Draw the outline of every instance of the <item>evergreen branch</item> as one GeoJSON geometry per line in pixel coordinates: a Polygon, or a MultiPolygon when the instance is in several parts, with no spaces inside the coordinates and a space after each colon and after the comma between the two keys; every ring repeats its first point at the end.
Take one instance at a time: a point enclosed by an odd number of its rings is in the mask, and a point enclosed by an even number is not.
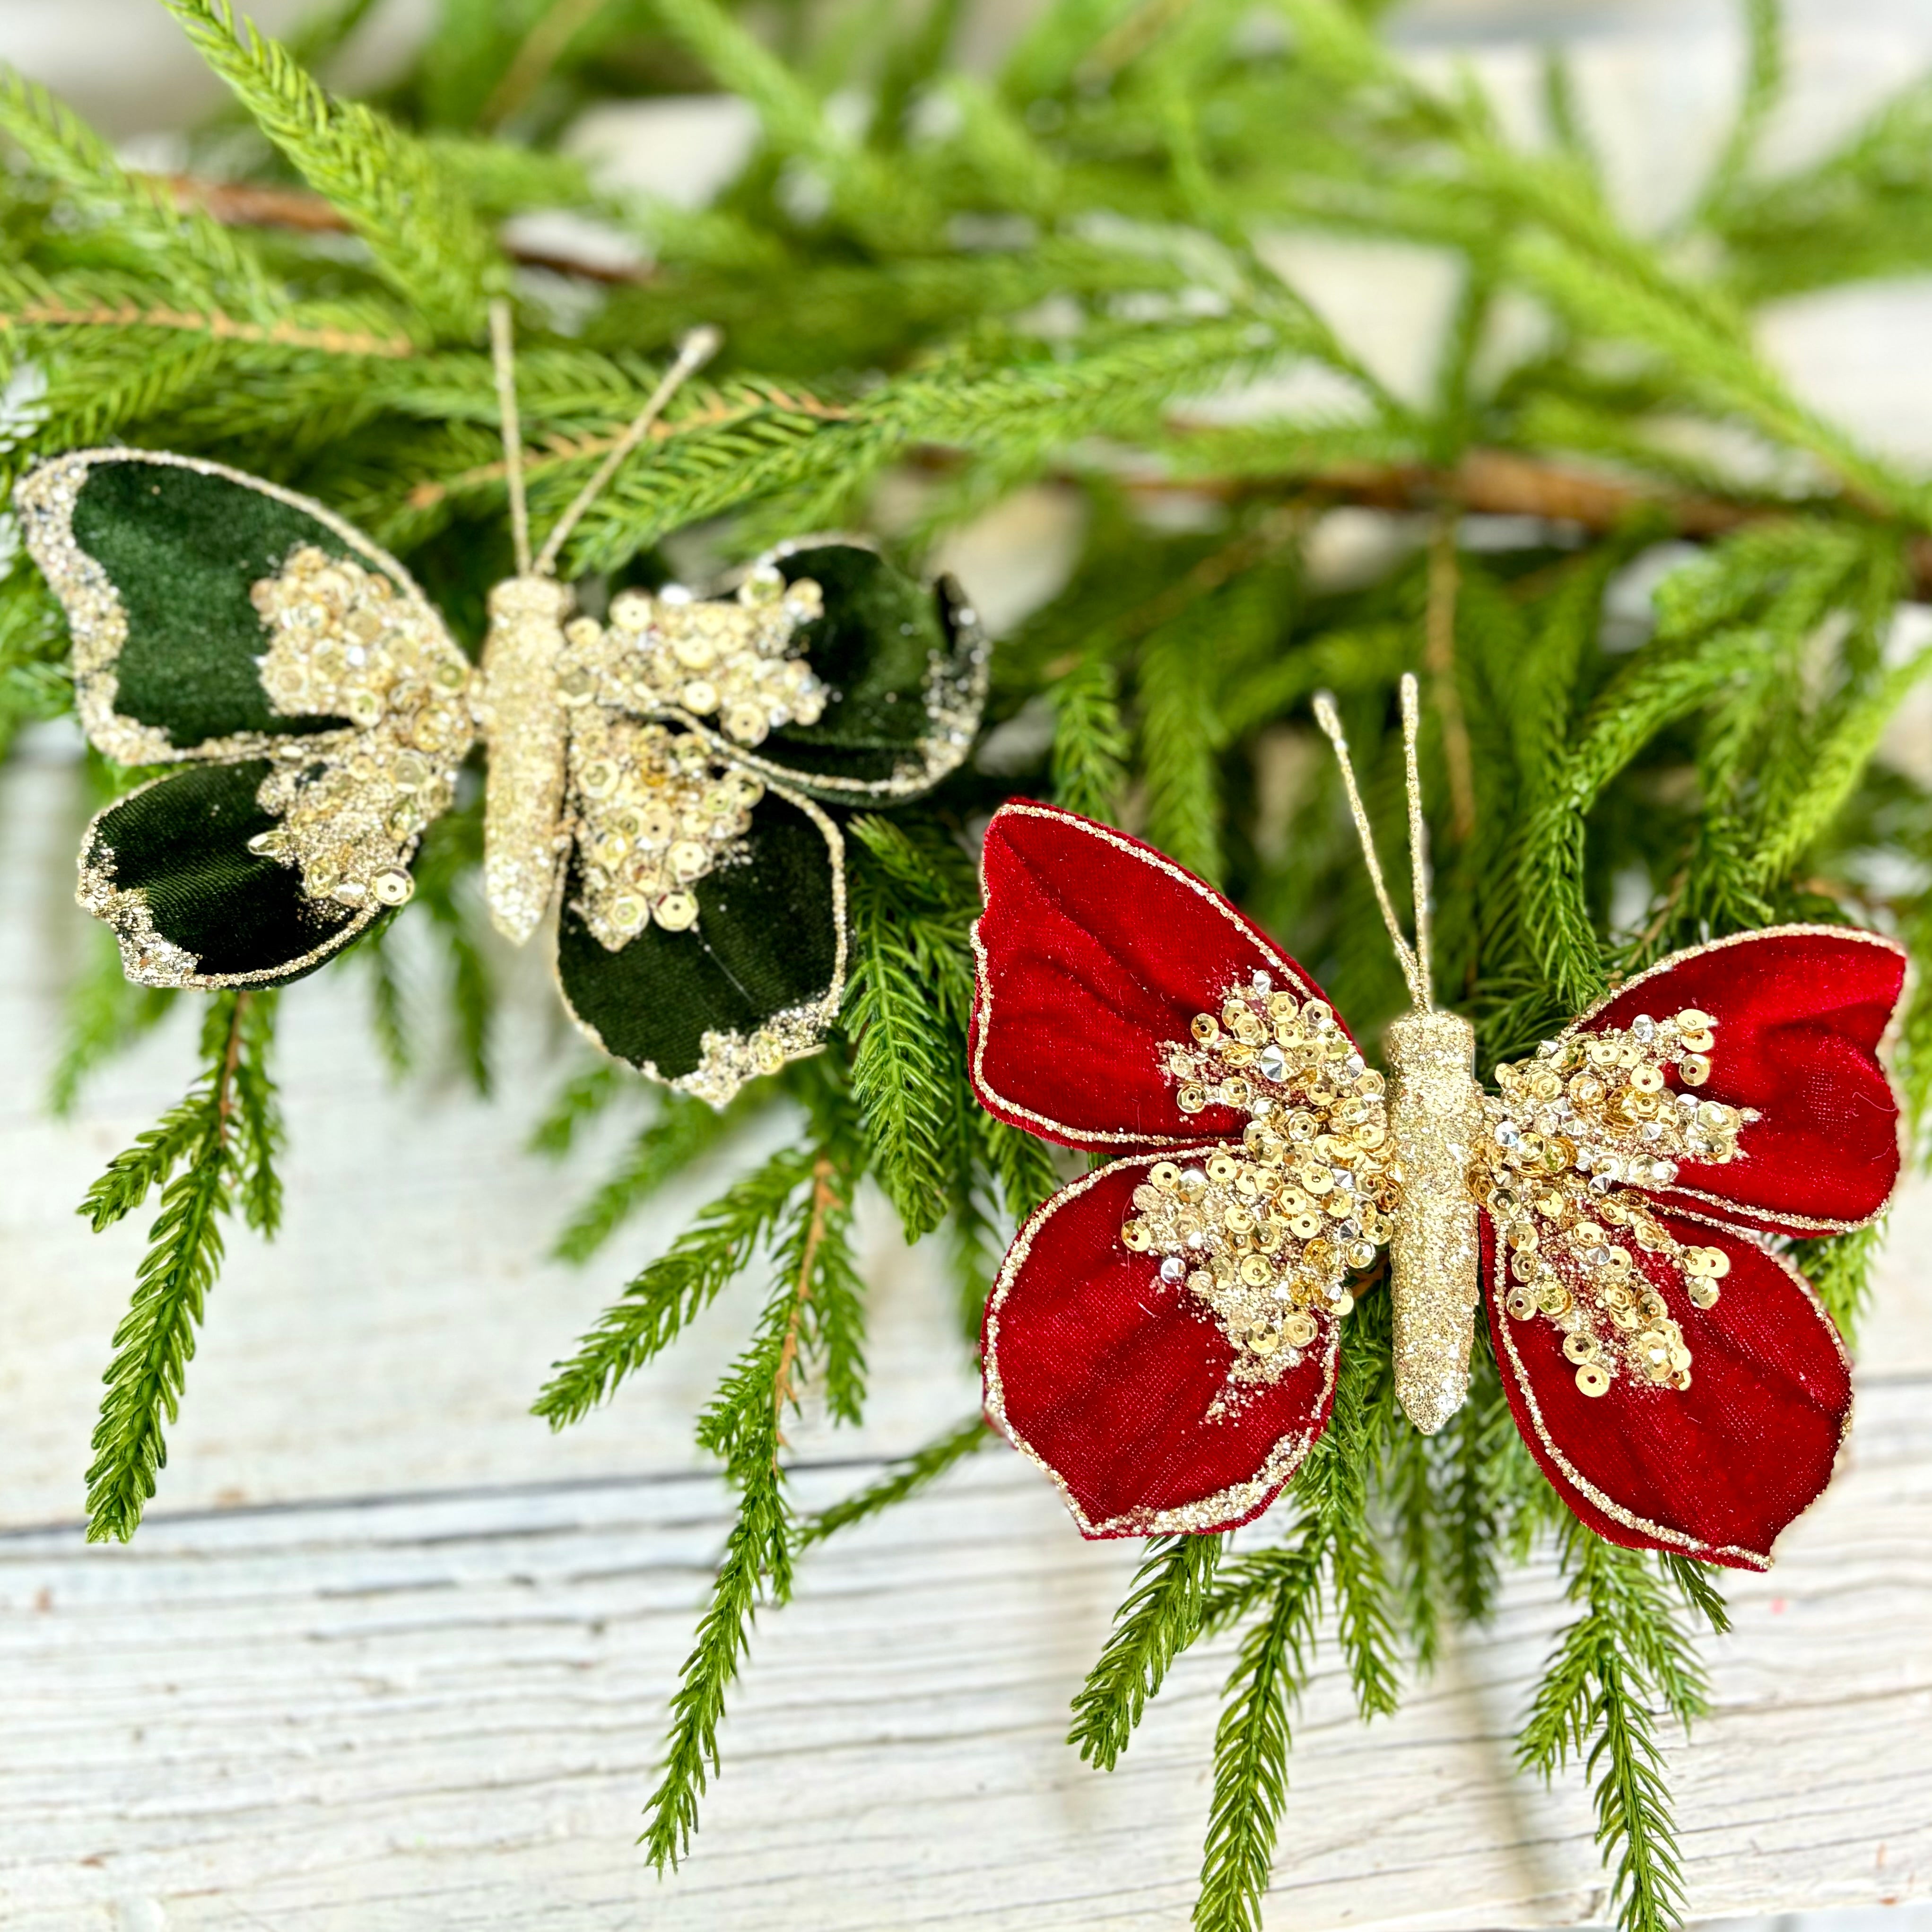
{"type": "Polygon", "coordinates": [[[530,1150],[555,1160],[570,1152],[585,1124],[604,1112],[615,1100],[629,1090],[617,1062],[601,1060],[572,1076],[562,1087],[526,1142],[530,1150]]]}
{"type": "Polygon", "coordinates": [[[108,143],[44,88],[10,68],[0,68],[0,131],[14,142],[34,167],[61,184],[100,220],[112,220],[119,233],[166,254],[190,302],[218,302],[226,310],[238,310],[256,324],[272,323],[282,303],[269,277],[253,252],[214,221],[196,212],[179,210],[160,184],[124,170],[108,143]]]}
{"type": "Polygon", "coordinates": [[[212,69],[228,84],[266,135],[314,188],[337,207],[368,246],[376,267],[441,338],[472,339],[482,329],[487,282],[497,257],[490,237],[423,144],[364,104],[334,100],[279,44],[262,36],[249,22],[237,26],[227,0],[165,0],[212,69]]]}
{"type": "Polygon", "coordinates": [[[780,1150],[701,1210],[694,1225],[628,1285],[620,1300],[604,1312],[570,1360],[553,1365],[555,1371],[532,1406],[532,1412],[558,1429],[576,1421],[608,1398],[623,1377],[661,1352],[690,1320],[742,1270],[751,1255],[784,1213],[810,1170],[810,1155],[790,1148],[780,1150]]]}
{"type": "Polygon", "coordinates": [[[211,1004],[203,1030],[204,1074],[182,1104],[112,1164],[82,1206],[99,1228],[131,1210],[158,1184],[163,1190],[129,1311],[117,1328],[88,1477],[88,1540],[128,1540],[135,1532],[166,1457],[162,1422],[175,1420],[195,1334],[224,1253],[220,1220],[229,1210],[238,1181],[246,1218],[262,1232],[274,1233],[280,1197],[272,1162],[280,1137],[265,1061],[272,1034],[272,996],[243,992],[221,994],[211,1004]]]}
{"type": "Polygon", "coordinates": [[[1111,1772],[1128,1744],[1148,1700],[1157,1694],[1170,1666],[1199,1633],[1207,1592],[1226,1545],[1223,1535],[1181,1534],[1152,1540],[1126,1598],[1115,1613],[1114,1628],[1102,1653],[1072,1704],[1075,1719],[1068,1738],[1084,1760],[1111,1772]]]}
{"type": "Polygon", "coordinates": [[[1210,646],[1203,621],[1210,607],[1204,604],[1166,626],[1148,640],[1142,656],[1136,683],[1142,712],[1140,764],[1148,788],[1148,834],[1151,839],[1184,866],[1213,884],[1222,877],[1221,805],[1216,767],[1222,734],[1213,707],[1210,646]]]}
{"type": "Polygon", "coordinates": [[[822,1362],[833,1412],[854,1419],[863,1362],[856,1358],[858,1319],[854,1282],[845,1237],[850,1216],[850,1180],[829,1151],[809,1157],[809,1191],[792,1206],[792,1229],[777,1252],[778,1279],[749,1346],[734,1364],[698,1423],[698,1443],[723,1460],[740,1502],[710,1601],[672,1702],[670,1738],[660,1780],[650,1801],[642,1842],[659,1870],[682,1858],[696,1825],[698,1802],[718,1766],[717,1733],[728,1691],[748,1648],[750,1624],[761,1589],[780,1604],[790,1595],[793,1562],[792,1516],[778,1462],[784,1412],[798,1402],[800,1378],[808,1356],[822,1362]]]}
{"type": "Polygon", "coordinates": [[[720,1145],[769,1103],[770,1096],[760,1088],[746,1090],[722,1110],[676,1092],[664,1095],[656,1116],[640,1130],[617,1168],[572,1215],[551,1248],[555,1258],[580,1264],[598,1251],[624,1222],[670,1181],[720,1145]]]}
{"type": "Polygon", "coordinates": [[[672,1731],[660,1777],[647,1805],[646,1828],[639,1839],[657,1870],[677,1864],[697,1827],[698,1802],[719,1765],[716,1733],[724,1715],[724,1696],[748,1650],[752,1620],[775,1551],[784,1550],[790,1513],[776,1470],[748,1478],[692,1652],[685,1661],[671,1708],[672,1731]]]}
{"type": "Polygon", "coordinates": [[[997,1438],[982,1414],[976,1413],[910,1456],[893,1462],[882,1478],[808,1519],[797,1539],[800,1550],[824,1540],[840,1531],[878,1515],[922,1492],[952,1466],[997,1438]]]}
{"type": "Polygon", "coordinates": [[[1261,1901],[1268,1886],[1280,1820],[1286,1802],[1292,1708],[1304,1688],[1322,1601],[1322,1560],[1328,1536],[1325,1525],[1312,1520],[1292,1549],[1274,1552],[1267,1613],[1245,1636],[1228,1684],[1214,1744],[1214,1786],[1199,1890],[1191,1920],[1198,1932],[1261,1932],[1261,1901]]]}
{"type": "Polygon", "coordinates": [[[1728,630],[1688,652],[1664,640],[1640,655],[1597,700],[1526,832],[1520,874],[1525,932],[1557,999],[1576,1010],[1591,1003],[1604,988],[1600,946],[1588,912],[1585,884],[1586,817],[1603,788],[1658,728],[1697,706],[1739,672],[1749,669],[1759,650],[1758,633],[1728,630]]]}
{"type": "MultiPolygon", "coordinates": [[[[1621,1932],[1666,1932],[1682,1919],[1682,1870],[1648,1699],[1657,1695],[1686,1726],[1707,1707],[1706,1683],[1646,1556],[1615,1548],[1570,1520],[1565,1526],[1563,1544],[1570,1600],[1582,1605],[1582,1614],[1563,1631],[1538,1687],[1517,1744],[1518,1762],[1546,1779],[1576,1755],[1596,1786],[1597,1841],[1607,1860],[1616,1853],[1612,1896],[1621,1932]]],[[[1700,1590],[1693,1601],[1704,1608],[1708,1592],[1700,1590]]]]}
{"type": "Polygon", "coordinates": [[[898,830],[874,820],[854,821],[859,848],[872,862],[854,866],[850,881],[850,952],[842,1024],[851,1044],[852,1093],[867,1142],[871,1168],[898,1211],[910,1240],[937,1226],[946,1214],[954,1163],[955,1093],[962,1078],[964,1021],[971,998],[963,918],[956,909],[920,904],[905,886],[908,866],[916,865],[898,830]]]}
{"type": "Polygon", "coordinates": [[[1105,657],[1094,652],[1084,658],[1052,687],[1054,726],[1051,768],[1053,799],[1067,809],[1105,821],[1113,818],[1124,782],[1130,743],[1120,713],[1118,678],[1114,667],[1105,657]]]}

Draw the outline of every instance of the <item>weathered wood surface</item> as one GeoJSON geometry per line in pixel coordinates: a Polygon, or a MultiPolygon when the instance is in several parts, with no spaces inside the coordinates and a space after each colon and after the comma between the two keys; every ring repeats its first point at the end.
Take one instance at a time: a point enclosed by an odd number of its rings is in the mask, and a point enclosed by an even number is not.
{"type": "MultiPolygon", "coordinates": [[[[1061,1744],[1066,1707],[1126,1570],[1129,1552],[1078,1546],[1042,1486],[1012,1458],[989,1454],[894,1522],[812,1557],[794,1606],[761,1628],[697,1852],[676,1880],[658,1884],[632,1845],[667,1691],[724,1521],[704,1479],[648,1477],[157,1519],[130,1555],[85,1552],[70,1529],[0,1537],[0,1672],[10,1689],[0,1780],[0,1922],[20,1932],[129,1927],[313,1928],[662,1928],[1150,1927],[1184,1924],[1202,1814],[1217,1658],[1186,1660],[1115,1774],[1087,1771],[1061,1744]]],[[[1932,1381],[1922,1376],[1868,1385],[1852,1462],[1769,1577],[1738,1584],[1737,1634],[1715,1648],[1718,1712],[1674,1762],[1694,1906],[1700,1914],[1922,1898],[1932,1881],[1932,1381]]],[[[1562,1610],[1541,1569],[1520,1579],[1492,1634],[1462,1648],[1398,1718],[1364,1731],[1331,1658],[1302,1714],[1271,1926],[1574,1924],[1603,1916],[1584,1794],[1573,1779],[1547,1796],[1508,1777],[1509,1726],[1562,1610]]],[[[800,1484],[820,1496],[859,1472],[826,1470],[800,1484]]]]}

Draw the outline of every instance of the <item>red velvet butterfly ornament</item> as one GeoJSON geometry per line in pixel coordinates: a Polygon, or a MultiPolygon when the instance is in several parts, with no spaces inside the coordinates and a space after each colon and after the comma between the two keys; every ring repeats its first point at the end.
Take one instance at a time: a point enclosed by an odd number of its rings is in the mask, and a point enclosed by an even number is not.
{"type": "MultiPolygon", "coordinates": [[[[1825,1487],[1850,1416],[1849,1362],[1832,1320],[1774,1238],[1862,1226],[1886,1207],[1900,1169],[1900,1112],[1882,1060],[1903,994],[1906,956],[1894,942],[1855,929],[1792,926],[1738,935],[1666,958],[1480,1089],[1468,1024],[1430,1003],[1424,886],[1413,948],[1402,938],[1370,848],[1370,866],[1417,1004],[1388,1032],[1386,1084],[1304,971],[1214,890],[1142,842],[1054,807],[1016,800],[996,814],[986,839],[970,1067],[980,1102],[1000,1119],[1065,1145],[1120,1156],[1062,1189],[1018,1231],[988,1300],[982,1345],[988,1416],[1058,1484],[1083,1534],[1096,1537],[1226,1529],[1258,1514],[1287,1482],[1328,1423],[1350,1279],[1390,1246],[1396,1394],[1419,1428],[1438,1429],[1463,1399],[1477,1299],[1482,1298],[1511,1410],[1532,1454],[1572,1510],[1608,1540],[1740,1568],[1768,1568],[1773,1540],[1825,1487]]],[[[1366,825],[1331,710],[1328,712],[1360,826],[1366,825]]],[[[1409,690],[1412,824],[1418,835],[1409,690]]]]}

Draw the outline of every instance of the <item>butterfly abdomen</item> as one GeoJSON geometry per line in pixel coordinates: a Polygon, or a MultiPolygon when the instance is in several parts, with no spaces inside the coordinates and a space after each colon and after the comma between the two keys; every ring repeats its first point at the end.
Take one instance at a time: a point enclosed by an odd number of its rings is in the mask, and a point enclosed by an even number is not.
{"type": "Polygon", "coordinates": [[[1466,1181],[1482,1120],[1480,1096],[1474,1077],[1474,1032],[1466,1022],[1451,1013],[1413,1012],[1390,1024],[1384,1041],[1391,1076],[1389,1091],[1389,1137],[1402,1177],[1390,1248],[1394,1380],[1398,1400],[1419,1430],[1435,1433],[1460,1406],[1466,1392],[1474,1308],[1480,1290],[1479,1208],[1466,1181]]]}
{"type": "Polygon", "coordinates": [[[484,872],[485,895],[492,922],[505,936],[521,944],[536,931],[549,908],[562,856],[559,840],[566,774],[566,718],[556,689],[556,667],[572,600],[568,588],[548,578],[508,578],[491,590],[490,622],[484,652],[482,709],[490,744],[486,794],[484,872]]]}

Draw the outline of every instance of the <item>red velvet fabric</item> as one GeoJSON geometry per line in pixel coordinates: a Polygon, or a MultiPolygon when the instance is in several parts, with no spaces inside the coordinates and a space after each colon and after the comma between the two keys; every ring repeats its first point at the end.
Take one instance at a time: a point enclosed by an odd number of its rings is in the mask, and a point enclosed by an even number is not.
{"type": "MultiPolygon", "coordinates": [[[[1672,1550],[1732,1568],[1766,1568],[1774,1538],[1827,1484],[1850,1412],[1850,1371],[1834,1327],[1798,1275],[1745,1236],[1702,1222],[1660,1215],[1664,1226],[1683,1243],[1721,1248],[1732,1262],[1714,1306],[1700,1311],[1690,1300],[1680,1268],[1670,1257],[1633,1248],[1638,1268],[1663,1297],[1692,1354],[1690,1388],[1682,1392],[1618,1376],[1601,1397],[1582,1393],[1555,1324],[1540,1316],[1519,1322],[1502,1309],[1493,1226],[1483,1216],[1484,1286],[1491,1330],[1512,1412],[1530,1451],[1570,1508],[1599,1534],[1624,1546],[1672,1550]]],[[[1556,1250],[1548,1251],[1574,1292],[1582,1292],[1581,1268],[1556,1250]]]]}
{"type": "Polygon", "coordinates": [[[1678,1190],[1661,1198],[1691,1210],[1736,1210],[1730,1218],[1790,1232],[1822,1232],[1868,1220],[1882,1208],[1896,1183],[1900,1166],[1900,1109],[1878,1055],[1903,990],[1907,955],[1896,943],[1865,932],[1826,928],[1770,928],[1673,956],[1622,990],[1578,1030],[1625,1026],[1640,1012],[1660,1020],[1686,1008],[1702,1009],[1717,1022],[1710,1077],[1700,1096],[1759,1110],[1764,1118],[1740,1132],[1738,1160],[1718,1166],[1688,1162],[1680,1168],[1678,1190]]]}
{"type": "MultiPolygon", "coordinates": [[[[1257,970],[1310,998],[1314,983],[1220,896],[1144,844],[1058,809],[1016,800],[994,815],[986,842],[971,1066],[981,1102],[1015,1126],[1078,1148],[1145,1150],[1061,1191],[1020,1232],[990,1299],[983,1340],[989,1415],[1054,1475],[1087,1535],[1228,1528],[1264,1508],[1326,1424],[1332,1396],[1334,1324],[1278,1384],[1238,1393],[1214,1420],[1234,1354],[1207,1310],[1118,1238],[1153,1150],[1234,1139],[1246,1122],[1230,1109],[1180,1114],[1162,1051],[1257,970]]],[[[1718,1023],[1707,1097],[1757,1109],[1733,1164],[1688,1166],[1660,1206],[1682,1240],[1723,1247],[1732,1264],[1714,1308],[1696,1310],[1672,1262],[1640,1255],[1694,1352],[1688,1391],[1618,1381],[1603,1398],[1583,1396],[1550,1322],[1514,1323],[1501,1309],[1486,1217],[1484,1285],[1511,1409],[1538,1463],[1580,1518],[1616,1543],[1680,1550],[1717,1563],[1762,1568],[1774,1538],[1827,1482],[1850,1408],[1849,1371],[1834,1330],[1803,1281],[1736,1226],[1823,1229],[1869,1219],[1887,1200],[1899,1170],[1898,1110],[1878,1054],[1902,991],[1905,956],[1892,943],[1856,932],[1791,927],[1699,949],[1662,963],[1580,1024],[1588,1030],[1700,1006],[1718,1023]]]]}
{"type": "Polygon", "coordinates": [[[1059,1482],[1084,1535],[1104,1537],[1231,1527],[1258,1514],[1277,1493],[1326,1425],[1333,1394],[1336,1323],[1324,1316],[1316,1341],[1275,1384],[1229,1390],[1234,1352],[1210,1312],[1184,1285],[1161,1280],[1157,1257],[1127,1251],[1118,1238],[1152,1157],[1118,1161],[1061,1190],[1036,1212],[1016,1239],[988,1304],[982,1338],[989,1416],[1017,1444],[1043,1462],[1059,1482]],[[1205,1520],[1173,1515],[1207,1504],[1205,1520]],[[1228,1413],[1210,1420],[1208,1411],[1226,1396],[1228,1413]]]}
{"type": "Polygon", "coordinates": [[[1312,981],[1226,900],[1146,844],[1061,809],[1023,800],[1003,806],[989,824],[981,865],[986,908],[974,932],[980,962],[970,1047],[975,1089],[982,1105],[1004,1120],[1064,1144],[1097,1150],[1239,1138],[1246,1118],[1220,1106],[1190,1117],[1175,1106],[1176,1082],[1163,1070],[1164,1048],[1186,1040],[1195,1014],[1218,1011],[1228,989],[1260,971],[1304,999],[1319,996],[1312,981]]]}

